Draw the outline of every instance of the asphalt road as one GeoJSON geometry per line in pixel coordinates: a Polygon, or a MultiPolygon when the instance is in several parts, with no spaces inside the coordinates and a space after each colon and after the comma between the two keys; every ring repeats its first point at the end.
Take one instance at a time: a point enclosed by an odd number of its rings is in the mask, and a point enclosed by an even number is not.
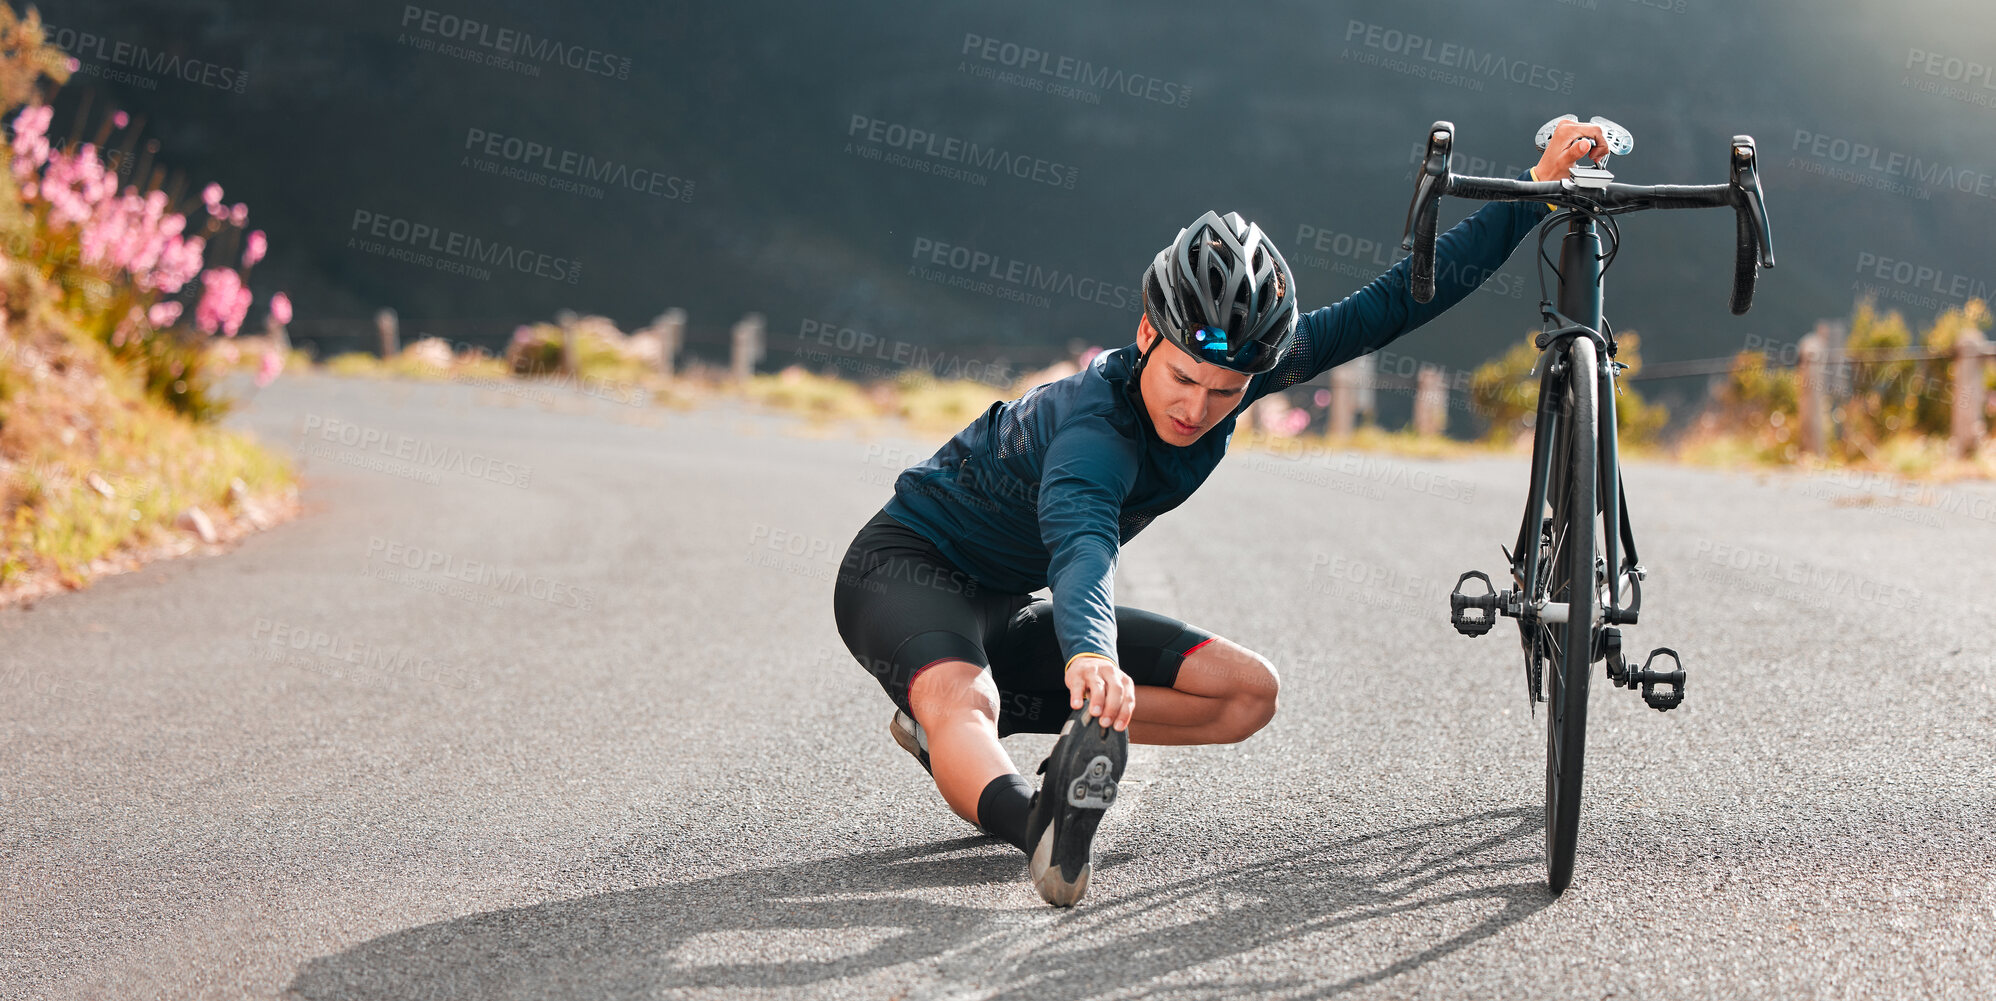
{"type": "MultiPolygon", "coordinates": [[[[1232,455],[1196,497],[1125,549],[1117,596],[1203,625],[1268,655],[1285,682],[1275,722],[1239,746],[1139,750],[1101,837],[1088,899],[1067,912],[1037,902],[1017,851],[970,834],[886,734],[890,705],[836,637],[829,586],[845,544],[887,497],[893,474],[941,441],[891,429],[826,431],[730,408],[683,414],[564,394],[550,402],[480,388],[284,378],[236,420],[304,457],[306,515],[221,557],[173,561],[0,616],[0,998],[1117,998],[1132,997],[1819,998],[1996,996],[1996,755],[1989,559],[1996,550],[1996,489],[1952,486],[1910,500],[1854,478],[1763,477],[1638,464],[1626,473],[1651,585],[1631,646],[1674,645],[1692,672],[1685,707],[1664,716],[1597,682],[1577,881],[1558,901],[1544,893],[1542,716],[1528,713],[1513,625],[1472,641],[1448,629],[1444,596],[1460,569],[1495,570],[1523,499],[1522,459],[1426,463],[1377,457],[1232,455]]],[[[1007,744],[1030,768],[1051,738],[1020,735],[1007,744]]]]}

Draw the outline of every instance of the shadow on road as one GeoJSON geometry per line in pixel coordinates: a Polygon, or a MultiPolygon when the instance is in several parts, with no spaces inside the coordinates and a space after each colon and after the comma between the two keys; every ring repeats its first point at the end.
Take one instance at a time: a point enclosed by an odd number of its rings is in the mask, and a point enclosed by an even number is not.
{"type": "Polygon", "coordinates": [[[1522,806],[1364,835],[1131,892],[1119,892],[1107,877],[1133,860],[1098,860],[1099,898],[1071,911],[971,908],[922,899],[933,888],[1023,883],[1023,858],[985,838],[965,838],[736,873],[462,918],[393,933],[303,965],[287,996],[314,1001],[587,997],[651,998],[668,989],[804,987],[917,963],[892,979],[914,989],[940,978],[991,997],[1081,999],[1148,984],[1148,996],[1235,996],[1248,990],[1287,997],[1324,997],[1397,976],[1490,937],[1549,904],[1541,879],[1539,812],[1522,806]],[[1160,981],[1199,966],[1267,947],[1308,947],[1297,940],[1354,924],[1415,914],[1424,919],[1406,925],[1432,938],[1445,925],[1440,941],[1374,932],[1367,941],[1401,943],[1398,949],[1367,948],[1360,972],[1335,981],[1292,978],[1212,981],[1178,989],[1160,981]]]}

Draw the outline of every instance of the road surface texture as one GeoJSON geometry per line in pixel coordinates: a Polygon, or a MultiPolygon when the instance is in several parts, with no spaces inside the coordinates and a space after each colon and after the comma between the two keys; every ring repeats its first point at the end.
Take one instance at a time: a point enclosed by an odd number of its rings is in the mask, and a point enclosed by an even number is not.
{"type": "MultiPolygon", "coordinates": [[[[809,427],[727,405],[686,414],[566,393],[301,377],[271,385],[235,420],[302,458],[306,515],[219,557],[168,562],[0,615],[0,997],[44,999],[949,998],[1986,998],[1996,994],[1996,761],[1989,557],[1996,552],[1996,489],[1953,485],[1910,498],[1866,478],[1765,476],[1636,464],[1626,474],[1649,583],[1630,647],[1676,646],[1692,673],[1685,706],[1664,716],[1596,681],[1577,879],[1560,900],[1543,890],[1543,714],[1528,711],[1514,624],[1472,641],[1448,628],[1445,595],[1461,569],[1497,570],[1523,500],[1522,457],[1438,463],[1373,456],[1236,452],[1196,497],[1126,547],[1117,598],[1207,626],[1270,657],[1285,686],[1274,723],[1238,746],[1137,749],[1125,797],[1106,819],[1088,898],[1069,911],[1036,900],[1021,856],[956,820],[886,730],[891,706],[837,639],[830,582],[847,542],[940,436],[809,427]]],[[[1052,738],[1022,734],[1007,744],[1029,772],[1052,738]]]]}

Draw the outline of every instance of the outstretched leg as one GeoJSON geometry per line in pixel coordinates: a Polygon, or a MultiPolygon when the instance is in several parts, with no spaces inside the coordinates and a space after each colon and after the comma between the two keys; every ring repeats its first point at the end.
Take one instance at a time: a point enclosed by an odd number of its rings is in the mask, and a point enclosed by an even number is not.
{"type": "Polygon", "coordinates": [[[968,661],[951,660],[934,663],[917,673],[908,698],[926,737],[931,772],[944,799],[958,815],[1026,852],[1034,888],[1047,903],[1070,907],[1085,894],[1092,869],[1091,843],[1102,817],[1113,801],[1127,761],[1128,734],[1103,727],[1082,713],[1073,714],[1043,767],[1046,782],[1036,796],[1029,781],[1015,772],[998,739],[999,691],[989,672],[968,661]]]}
{"type": "Polygon", "coordinates": [[[995,778],[1017,774],[998,738],[999,692],[988,671],[968,661],[948,660],[926,667],[917,674],[909,690],[909,703],[927,738],[931,769],[938,789],[955,814],[998,835],[999,831],[978,818],[979,800],[995,778]]]}

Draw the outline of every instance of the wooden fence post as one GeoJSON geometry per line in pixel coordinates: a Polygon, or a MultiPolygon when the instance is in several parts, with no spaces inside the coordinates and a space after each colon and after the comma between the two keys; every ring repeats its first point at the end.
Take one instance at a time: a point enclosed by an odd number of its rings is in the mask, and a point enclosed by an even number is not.
{"type": "Polygon", "coordinates": [[[1343,438],[1348,437],[1354,432],[1357,403],[1359,374],[1354,365],[1348,363],[1334,368],[1330,374],[1330,395],[1329,433],[1332,437],[1343,438]]]}
{"type": "Polygon", "coordinates": [[[747,382],[752,375],[755,363],[762,359],[764,353],[763,318],[760,313],[749,313],[733,327],[731,374],[736,381],[747,382]]]}
{"type": "Polygon", "coordinates": [[[675,307],[667,310],[653,321],[653,329],[657,331],[661,340],[660,369],[663,374],[669,377],[674,373],[676,357],[682,346],[686,315],[683,309],[675,307]]]}
{"type": "Polygon", "coordinates": [[[1824,382],[1826,399],[1830,401],[1845,401],[1851,396],[1854,371],[1845,354],[1846,347],[1849,339],[1849,327],[1846,321],[1825,319],[1817,321],[1816,332],[1823,340],[1823,362],[1826,367],[1824,382]]]}
{"type": "Polygon", "coordinates": [[[1955,346],[1955,355],[1951,446],[1954,454],[1962,458],[1974,458],[1987,432],[1984,414],[1987,399],[1986,370],[1991,349],[1989,339],[1981,331],[1969,330],[1962,333],[1955,346]]]}
{"type": "Polygon", "coordinates": [[[1799,447],[1803,454],[1821,456],[1826,454],[1826,434],[1828,419],[1828,408],[1825,363],[1827,338],[1821,329],[1801,338],[1798,347],[1798,372],[1799,447]]]}
{"type": "Polygon", "coordinates": [[[1437,366],[1423,365],[1417,373],[1414,401],[1413,423],[1417,436],[1430,437],[1443,435],[1446,431],[1448,394],[1442,370],[1437,366]]]}
{"type": "Polygon", "coordinates": [[[1356,388],[1355,421],[1366,420],[1377,423],[1377,392],[1380,381],[1377,354],[1368,353],[1348,363],[1354,374],[1354,384],[1356,388]]]}
{"type": "Polygon", "coordinates": [[[578,374],[576,355],[575,335],[573,328],[578,318],[575,312],[563,308],[554,315],[560,330],[561,341],[560,346],[560,369],[562,374],[572,376],[578,374]]]}
{"type": "Polygon", "coordinates": [[[397,312],[392,308],[383,308],[376,313],[374,318],[379,338],[379,343],[382,359],[394,358],[400,352],[399,335],[399,320],[397,312]]]}

